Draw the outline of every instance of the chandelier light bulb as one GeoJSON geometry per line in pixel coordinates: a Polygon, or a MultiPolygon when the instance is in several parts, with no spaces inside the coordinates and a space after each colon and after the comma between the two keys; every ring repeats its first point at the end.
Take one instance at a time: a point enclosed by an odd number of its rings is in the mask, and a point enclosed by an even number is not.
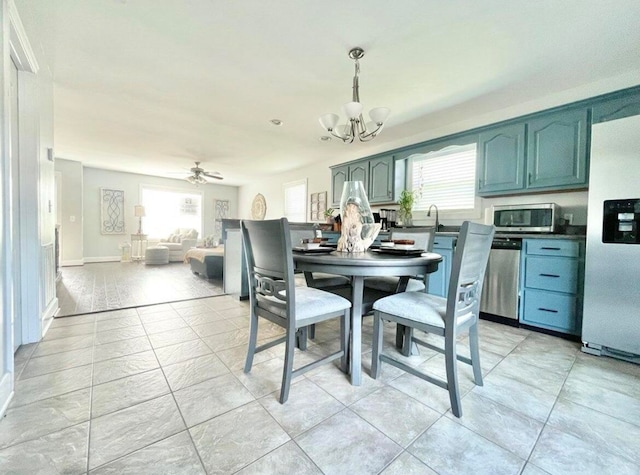
{"type": "Polygon", "coordinates": [[[378,125],[383,124],[391,112],[388,108],[384,107],[379,107],[372,109],[369,113],[370,118],[378,125]]]}
{"type": "Polygon", "coordinates": [[[361,115],[363,107],[359,102],[348,102],[343,107],[343,111],[348,119],[357,119],[361,115]]]}

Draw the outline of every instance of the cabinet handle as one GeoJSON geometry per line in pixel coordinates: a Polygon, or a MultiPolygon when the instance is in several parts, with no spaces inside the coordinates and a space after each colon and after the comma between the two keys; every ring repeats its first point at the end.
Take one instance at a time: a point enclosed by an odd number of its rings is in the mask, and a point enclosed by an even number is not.
{"type": "Polygon", "coordinates": [[[539,275],[545,277],[559,278],[561,276],[557,275],[544,273],[540,273],[539,275]]]}
{"type": "Polygon", "coordinates": [[[548,250],[555,251],[559,251],[562,249],[558,247],[541,247],[541,250],[548,250]]]}
{"type": "Polygon", "coordinates": [[[531,185],[532,179],[532,175],[531,171],[528,175],[528,185],[531,185]]]}
{"type": "Polygon", "coordinates": [[[558,313],[558,311],[557,310],[549,309],[541,307],[539,307],[538,310],[547,312],[552,313],[558,313]]]}
{"type": "Polygon", "coordinates": [[[481,189],[482,187],[482,183],[481,179],[478,179],[478,189],[481,189]]]}

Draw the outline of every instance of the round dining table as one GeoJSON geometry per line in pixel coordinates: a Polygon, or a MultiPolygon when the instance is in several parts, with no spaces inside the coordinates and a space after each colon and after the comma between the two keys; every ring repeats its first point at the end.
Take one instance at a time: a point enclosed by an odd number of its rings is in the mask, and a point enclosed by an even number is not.
{"type": "Polygon", "coordinates": [[[309,252],[293,252],[295,269],[306,273],[318,272],[346,276],[351,278],[351,292],[350,299],[352,304],[351,313],[350,360],[351,383],[357,386],[361,384],[361,355],[362,319],[364,284],[364,278],[374,276],[394,276],[405,277],[400,284],[400,288],[406,288],[406,283],[410,276],[423,275],[437,271],[439,263],[443,260],[441,255],[434,253],[427,253],[408,255],[400,253],[388,253],[384,251],[370,250],[365,252],[355,253],[350,253],[335,251],[329,253],[309,252]]]}

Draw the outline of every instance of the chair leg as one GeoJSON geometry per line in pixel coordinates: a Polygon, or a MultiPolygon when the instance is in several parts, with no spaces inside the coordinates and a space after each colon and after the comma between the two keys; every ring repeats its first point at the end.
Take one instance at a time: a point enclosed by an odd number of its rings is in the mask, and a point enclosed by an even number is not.
{"type": "Polygon", "coordinates": [[[382,350],[383,342],[383,332],[384,330],[382,320],[379,312],[375,310],[374,315],[373,342],[371,369],[371,377],[376,380],[380,372],[381,366],[380,354],[382,350]]]}
{"type": "Polygon", "coordinates": [[[309,327],[304,327],[297,330],[296,335],[296,345],[300,350],[305,351],[307,350],[308,328],[309,327]]]}
{"type": "Polygon", "coordinates": [[[308,327],[309,328],[308,335],[310,339],[314,340],[315,338],[315,331],[316,327],[315,324],[313,324],[308,327]]]}
{"type": "Polygon", "coordinates": [[[348,357],[349,345],[350,323],[350,311],[348,308],[341,319],[340,327],[341,333],[341,350],[343,351],[343,355],[341,359],[341,369],[345,374],[348,373],[348,357]]]}
{"type": "Polygon", "coordinates": [[[470,354],[474,376],[474,381],[477,386],[483,386],[483,380],[480,362],[479,347],[478,332],[478,328],[477,323],[470,327],[469,332],[469,338],[470,354]]]}
{"type": "Polygon", "coordinates": [[[250,330],[248,347],[246,360],[245,362],[244,373],[249,373],[251,370],[254,356],[256,348],[258,327],[258,317],[252,309],[250,319],[250,330]]]}
{"type": "Polygon", "coordinates": [[[283,374],[280,396],[279,401],[282,404],[286,402],[288,398],[292,377],[294,353],[296,338],[296,332],[287,332],[285,355],[283,374]]]}
{"type": "Polygon", "coordinates": [[[445,359],[447,382],[452,412],[457,417],[461,417],[462,413],[457,374],[457,359],[455,333],[453,332],[449,332],[445,334],[445,359]]]}

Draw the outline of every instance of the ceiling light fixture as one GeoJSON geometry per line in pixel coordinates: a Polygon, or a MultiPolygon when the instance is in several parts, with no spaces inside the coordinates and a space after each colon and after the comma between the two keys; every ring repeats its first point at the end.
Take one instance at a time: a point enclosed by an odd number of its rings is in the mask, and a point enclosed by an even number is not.
{"type": "Polygon", "coordinates": [[[283,125],[283,121],[279,119],[271,119],[270,121],[273,125],[277,126],[281,126],[283,125]]]}
{"type": "Polygon", "coordinates": [[[369,141],[376,137],[382,129],[385,121],[391,111],[385,107],[374,108],[368,113],[373,122],[366,125],[362,112],[363,108],[359,98],[359,78],[360,68],[359,61],[364,55],[364,49],[357,47],[349,50],[349,57],[355,61],[355,74],[353,80],[353,91],[352,102],[346,103],[343,107],[343,112],[347,117],[349,122],[347,124],[338,126],[336,131],[336,126],[339,120],[339,116],[331,113],[323,115],[319,118],[321,126],[332,135],[348,143],[352,143],[356,137],[363,142],[369,141]]]}

